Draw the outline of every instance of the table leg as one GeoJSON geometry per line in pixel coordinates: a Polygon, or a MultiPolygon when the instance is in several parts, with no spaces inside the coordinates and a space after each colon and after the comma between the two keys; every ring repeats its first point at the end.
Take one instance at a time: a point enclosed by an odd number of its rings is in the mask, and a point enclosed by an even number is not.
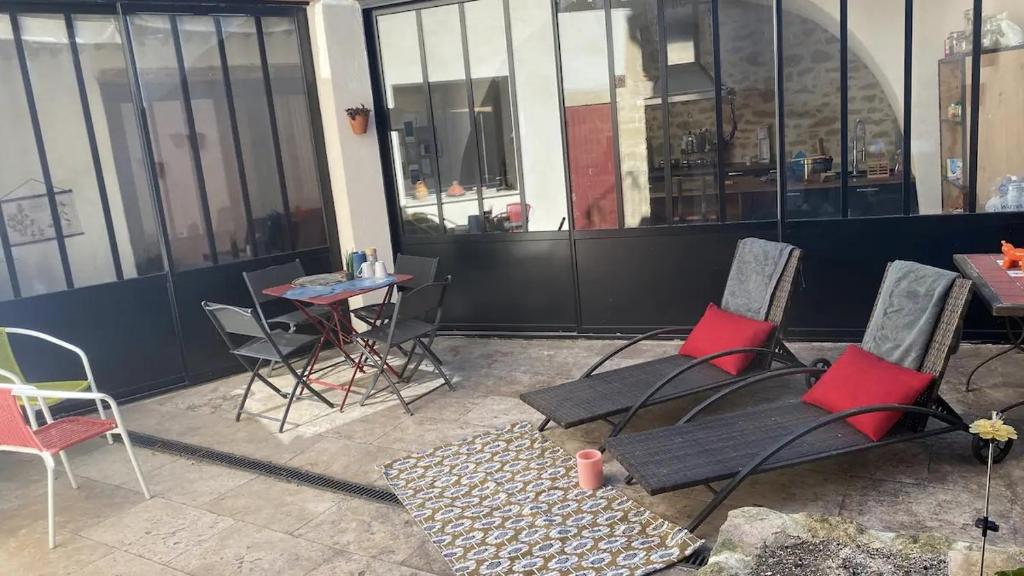
{"type": "Polygon", "coordinates": [[[1010,320],[1011,318],[1006,318],[1006,328],[1009,339],[1012,343],[1008,348],[1000,351],[979,363],[969,374],[965,383],[965,392],[971,392],[970,384],[976,372],[982,367],[990,362],[1015,350],[1019,350],[1024,351],[1024,321],[1016,317],[1012,318],[1017,324],[1020,335],[1015,338],[1010,320]]]}

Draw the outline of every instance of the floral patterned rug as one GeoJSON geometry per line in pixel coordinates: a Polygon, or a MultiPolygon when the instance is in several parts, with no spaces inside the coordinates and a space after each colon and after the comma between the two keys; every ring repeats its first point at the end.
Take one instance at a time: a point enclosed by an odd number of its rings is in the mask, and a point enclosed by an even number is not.
{"type": "Polygon", "coordinates": [[[533,576],[629,576],[646,574],[683,560],[703,543],[681,527],[663,520],[611,487],[590,491],[578,488],[574,457],[536,432],[529,423],[523,422],[382,465],[386,480],[457,575],[523,574],[533,576]]]}

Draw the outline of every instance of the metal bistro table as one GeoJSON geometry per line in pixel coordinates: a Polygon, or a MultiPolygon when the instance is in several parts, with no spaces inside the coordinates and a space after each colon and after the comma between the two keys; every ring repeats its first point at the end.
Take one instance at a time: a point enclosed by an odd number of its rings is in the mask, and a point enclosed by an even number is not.
{"type": "MultiPolygon", "coordinates": [[[[414,279],[410,274],[391,274],[387,278],[373,279],[362,279],[338,283],[336,291],[322,295],[303,295],[316,290],[304,290],[290,284],[281,285],[265,289],[263,293],[292,301],[321,333],[321,338],[313,350],[308,373],[313,374],[315,364],[323,348],[331,344],[337,347],[354,368],[348,384],[341,385],[321,380],[310,379],[311,383],[346,391],[338,410],[343,410],[357,373],[365,371],[362,360],[364,352],[361,351],[359,360],[354,359],[344,348],[344,343],[353,339],[357,333],[348,318],[348,312],[342,308],[349,299],[381,289],[386,289],[386,293],[378,308],[375,324],[380,322],[384,305],[391,300],[396,285],[414,279]],[[313,305],[327,306],[330,310],[330,316],[324,320],[311,312],[306,308],[313,305]]],[[[385,359],[381,359],[388,370],[397,375],[399,373],[385,359]]],[[[364,347],[372,354],[376,350],[372,343],[364,347]]],[[[330,285],[320,288],[329,289],[330,285]]]]}
{"type": "Polygon", "coordinates": [[[1003,318],[1011,345],[981,362],[969,374],[965,383],[965,391],[969,391],[972,378],[979,369],[990,362],[1015,350],[1024,351],[1024,288],[1024,271],[1018,268],[1007,270],[1002,268],[1002,254],[955,254],[954,263],[964,276],[973,281],[978,291],[993,316],[1003,318]],[[1018,333],[1014,333],[1015,327],[1018,333]]]}

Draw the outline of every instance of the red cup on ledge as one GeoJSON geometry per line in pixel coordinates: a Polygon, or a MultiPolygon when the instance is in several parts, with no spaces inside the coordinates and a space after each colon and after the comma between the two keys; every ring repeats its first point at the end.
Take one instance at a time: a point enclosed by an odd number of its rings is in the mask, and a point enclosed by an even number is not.
{"type": "Polygon", "coordinates": [[[595,490],[601,487],[604,482],[602,453],[595,449],[585,449],[578,452],[576,456],[578,473],[578,479],[580,487],[587,490],[595,490]]]}

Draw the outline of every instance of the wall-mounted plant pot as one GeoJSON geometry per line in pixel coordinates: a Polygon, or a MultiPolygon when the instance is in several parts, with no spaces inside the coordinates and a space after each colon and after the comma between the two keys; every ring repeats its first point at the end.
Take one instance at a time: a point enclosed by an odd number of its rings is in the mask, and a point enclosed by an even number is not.
{"type": "Polygon", "coordinates": [[[354,117],[349,117],[350,126],[354,134],[359,135],[367,134],[369,119],[369,114],[361,114],[354,117]]]}

